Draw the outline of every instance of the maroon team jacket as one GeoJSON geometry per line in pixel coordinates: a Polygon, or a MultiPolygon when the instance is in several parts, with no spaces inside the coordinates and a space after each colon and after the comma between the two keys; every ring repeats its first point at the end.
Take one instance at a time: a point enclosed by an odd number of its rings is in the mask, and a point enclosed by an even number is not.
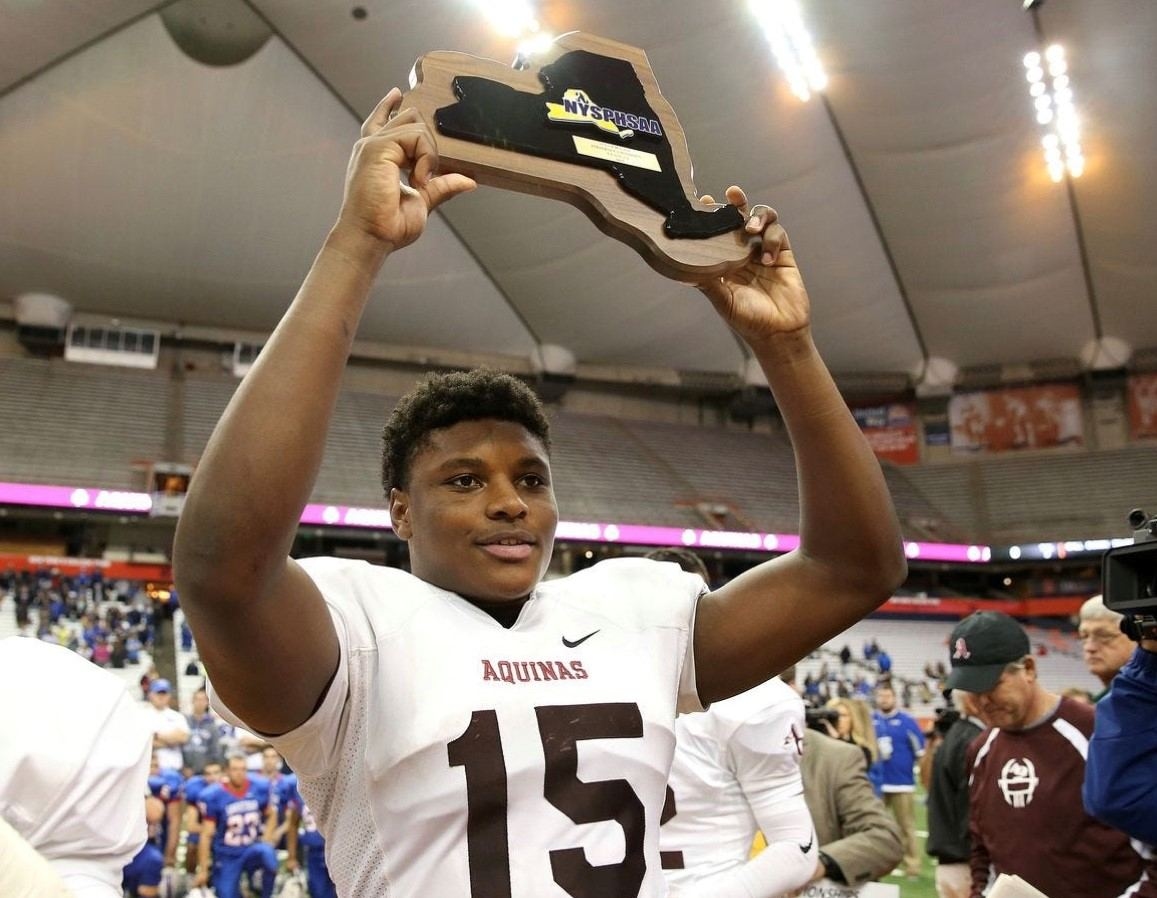
{"type": "MultiPolygon", "coordinates": [[[[972,898],[980,898],[988,881],[990,864],[995,873],[1017,874],[1051,898],[1116,898],[1141,879],[1147,863],[1134,851],[1127,836],[1085,814],[1081,795],[1088,744],[1094,725],[1093,707],[1063,697],[1056,711],[1042,723],[1021,732],[987,728],[970,745],[967,756],[970,773],[970,809],[972,898]]],[[[1149,878],[1130,894],[1131,898],[1157,898],[1157,865],[1150,861],[1149,878]]]]}

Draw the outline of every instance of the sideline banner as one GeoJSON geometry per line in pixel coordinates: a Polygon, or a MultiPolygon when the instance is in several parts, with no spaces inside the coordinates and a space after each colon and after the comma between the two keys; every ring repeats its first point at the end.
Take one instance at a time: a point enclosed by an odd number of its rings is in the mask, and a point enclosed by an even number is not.
{"type": "Polygon", "coordinates": [[[954,452],[989,453],[1068,446],[1084,445],[1084,428],[1079,389],[1076,384],[1053,384],[958,394],[949,399],[949,417],[951,432],[951,445],[954,452]]]}
{"type": "Polygon", "coordinates": [[[1127,384],[1128,411],[1131,439],[1137,440],[1157,438],[1157,373],[1130,375],[1127,384]]]}
{"type": "Polygon", "coordinates": [[[851,410],[855,418],[877,458],[901,465],[912,465],[920,462],[915,409],[913,405],[905,403],[894,403],[887,405],[862,407],[851,410]]]}

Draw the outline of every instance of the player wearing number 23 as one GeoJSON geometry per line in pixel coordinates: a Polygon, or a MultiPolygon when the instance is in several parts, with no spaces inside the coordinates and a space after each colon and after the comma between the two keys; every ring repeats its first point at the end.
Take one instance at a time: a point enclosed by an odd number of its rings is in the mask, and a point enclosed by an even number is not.
{"type": "Polygon", "coordinates": [[[261,870],[261,898],[271,898],[278,866],[275,850],[263,838],[270,823],[275,820],[275,806],[271,803],[270,784],[267,779],[247,773],[244,754],[229,757],[226,780],[205,787],[198,800],[203,825],[199,847],[201,862],[198,866],[197,883],[203,885],[207,871],[208,849],[212,851],[212,882],[217,898],[241,898],[240,882],[243,874],[253,874],[261,870]]]}
{"type": "MultiPolygon", "coordinates": [[[[667,893],[657,844],[678,711],[696,710],[762,683],[885,601],[906,574],[900,533],[880,468],[811,341],[808,296],[776,213],[731,187],[725,197],[743,216],[753,255],[739,271],[697,285],[763,368],[793,444],[801,493],[800,548],[750,570],[713,592],[671,563],[619,558],[560,579],[545,580],[559,517],[552,482],[549,424],[535,396],[519,379],[487,370],[432,377],[400,401],[384,427],[383,478],[394,533],[408,544],[409,571],[333,558],[298,560],[287,557],[320,466],[345,367],[374,280],[387,257],[419,238],[433,209],[475,185],[461,174],[438,174],[434,136],[393,90],[366,122],[350,163],[342,212],[297,296],[232,399],[207,446],[189,491],[174,545],[174,569],[182,602],[223,717],[269,737],[299,776],[299,787],[324,836],[329,869],[341,898],[657,898],[667,893]]],[[[402,281],[392,286],[393,302],[403,301],[402,281]]]]}

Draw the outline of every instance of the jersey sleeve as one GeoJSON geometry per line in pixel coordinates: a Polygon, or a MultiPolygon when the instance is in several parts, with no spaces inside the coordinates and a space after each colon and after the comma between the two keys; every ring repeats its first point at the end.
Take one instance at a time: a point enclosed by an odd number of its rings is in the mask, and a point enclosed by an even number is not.
{"type": "Polygon", "coordinates": [[[803,794],[800,760],[805,721],[802,700],[790,698],[769,705],[740,723],[729,741],[729,754],[736,777],[761,827],[769,818],[771,810],[786,800],[803,794]]]}
{"type": "MultiPolygon", "coordinates": [[[[293,769],[306,776],[320,775],[332,767],[339,753],[340,735],[350,691],[350,661],[351,643],[347,618],[339,604],[342,588],[343,570],[349,563],[335,558],[300,559],[299,564],[315,582],[327,602],[339,644],[339,664],[323,698],[309,719],[293,730],[281,735],[257,734],[269,740],[285,758],[293,769]]],[[[212,706],[228,723],[256,732],[225,705],[208,681],[208,689],[212,706]]]]}

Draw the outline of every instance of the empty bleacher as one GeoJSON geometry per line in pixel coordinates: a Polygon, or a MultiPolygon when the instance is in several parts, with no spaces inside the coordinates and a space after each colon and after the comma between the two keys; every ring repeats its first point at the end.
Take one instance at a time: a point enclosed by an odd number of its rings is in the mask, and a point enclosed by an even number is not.
{"type": "MultiPolygon", "coordinates": [[[[555,489],[564,519],[783,532],[797,529],[798,504],[791,448],[783,434],[585,415],[558,410],[553,419],[555,489]],[[718,506],[727,512],[714,521],[705,510],[718,506]]],[[[143,489],[143,463],[159,460],[195,463],[239,382],[226,374],[196,369],[173,378],[167,374],[26,358],[0,358],[0,480],[96,486],[113,489],[143,489]]],[[[1157,450],[1137,444],[1123,449],[979,458],[885,470],[905,535],[912,539],[1004,543],[1125,534],[1125,514],[1132,506],[1157,507],[1157,450]]],[[[380,431],[395,398],[347,388],[339,399],[312,501],[377,507],[385,503],[380,484],[380,431]]]]}
{"type": "Polygon", "coordinates": [[[101,486],[112,489],[139,489],[143,479],[137,462],[162,458],[166,438],[170,380],[162,373],[34,359],[0,358],[0,479],[18,482],[43,482],[101,486]]]}

